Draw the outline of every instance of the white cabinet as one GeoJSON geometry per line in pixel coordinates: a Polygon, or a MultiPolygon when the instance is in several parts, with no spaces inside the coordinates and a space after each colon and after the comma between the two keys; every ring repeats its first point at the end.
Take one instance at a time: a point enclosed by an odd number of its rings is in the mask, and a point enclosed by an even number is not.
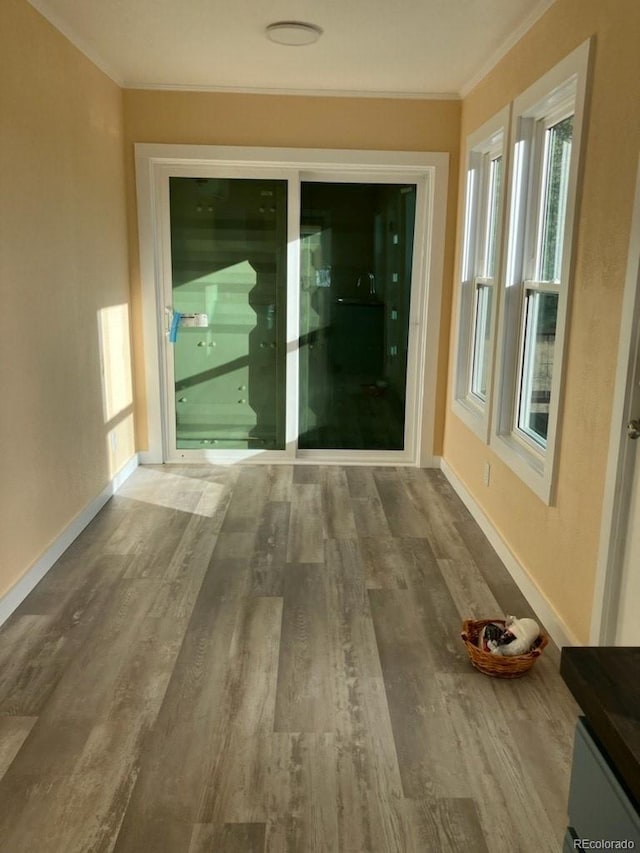
{"type": "Polygon", "coordinates": [[[586,849],[574,844],[573,838],[597,842],[626,842],[626,848],[599,844],[593,849],[631,849],[640,850],[640,817],[636,807],[621,784],[600,747],[590,732],[584,718],[579,718],[576,728],[568,811],[569,815],[569,826],[565,840],[564,850],[586,849]]]}

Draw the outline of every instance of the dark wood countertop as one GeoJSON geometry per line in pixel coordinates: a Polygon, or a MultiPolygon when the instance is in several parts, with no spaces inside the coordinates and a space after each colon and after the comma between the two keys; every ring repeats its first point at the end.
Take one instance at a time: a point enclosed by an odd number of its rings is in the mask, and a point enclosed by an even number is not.
{"type": "Polygon", "coordinates": [[[582,709],[592,731],[606,752],[619,777],[638,807],[640,807],[640,647],[563,647],[561,657],[560,671],[575,699],[582,709]]]}

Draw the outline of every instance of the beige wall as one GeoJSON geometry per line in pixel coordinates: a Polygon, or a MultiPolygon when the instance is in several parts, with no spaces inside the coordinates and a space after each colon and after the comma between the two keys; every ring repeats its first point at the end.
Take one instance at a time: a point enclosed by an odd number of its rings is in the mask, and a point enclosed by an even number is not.
{"type": "Polygon", "coordinates": [[[2,0],[0,27],[0,284],[1,294],[0,327],[0,443],[3,459],[0,493],[0,597],[27,571],[72,519],[103,489],[111,475],[133,452],[130,381],[127,377],[127,340],[128,267],[124,188],[121,91],[23,0],[2,0]],[[99,322],[105,331],[107,401],[103,400],[99,322]],[[116,449],[107,437],[113,428],[119,435],[116,449]]]}
{"type": "Polygon", "coordinates": [[[635,0],[557,0],[548,12],[462,103],[456,102],[291,97],[120,90],[53,29],[23,0],[3,0],[0,27],[0,152],[2,156],[0,285],[3,301],[0,323],[1,440],[5,458],[0,499],[0,595],[9,589],[132,453],[132,396],[127,377],[127,330],[128,276],[124,192],[126,188],[140,450],[146,446],[146,432],[133,156],[133,142],[150,142],[449,151],[451,158],[439,381],[439,415],[435,453],[444,439],[444,456],[475,497],[572,632],[583,642],[588,639],[620,312],[637,157],[640,146],[640,51],[640,4],[635,0]],[[591,34],[596,37],[582,200],[580,209],[565,392],[565,426],[561,437],[557,505],[547,508],[451,414],[445,402],[449,325],[454,276],[454,241],[460,141],[591,34]],[[484,459],[492,463],[492,482],[488,490],[480,483],[484,459]]]}
{"type": "Polygon", "coordinates": [[[444,446],[444,457],[482,507],[510,547],[568,627],[581,642],[588,642],[594,585],[622,297],[627,256],[633,195],[640,143],[640,4],[635,0],[559,0],[463,102],[462,140],[585,39],[595,35],[592,85],[586,131],[583,190],[578,215],[575,278],[572,284],[563,425],[559,449],[557,504],[548,508],[448,410],[444,446]],[[486,459],[492,466],[490,488],[482,486],[482,465],[486,459]]]}
{"type": "Polygon", "coordinates": [[[426,151],[450,152],[449,202],[447,216],[441,346],[439,361],[438,416],[434,452],[441,452],[444,421],[448,343],[458,170],[458,152],[460,133],[460,101],[333,98],[124,90],[126,152],[134,340],[138,436],[138,449],[146,449],[147,431],[145,406],[139,271],[133,145],[137,142],[255,146],[426,151]]]}

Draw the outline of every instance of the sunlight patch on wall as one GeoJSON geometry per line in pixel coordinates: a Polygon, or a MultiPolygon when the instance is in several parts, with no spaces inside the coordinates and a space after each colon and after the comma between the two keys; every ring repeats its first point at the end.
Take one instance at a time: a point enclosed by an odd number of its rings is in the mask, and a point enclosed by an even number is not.
{"type": "Polygon", "coordinates": [[[127,304],[102,307],[98,312],[98,329],[100,345],[103,397],[104,421],[108,423],[119,414],[130,408],[133,402],[129,322],[129,310],[127,304]]]}
{"type": "Polygon", "coordinates": [[[114,476],[131,458],[135,452],[135,443],[129,321],[129,310],[127,304],[102,307],[98,312],[98,337],[99,341],[104,422],[107,428],[106,439],[106,456],[108,463],[110,477],[114,476]]]}
{"type": "Polygon", "coordinates": [[[135,449],[135,439],[133,414],[131,412],[122,418],[119,418],[108,432],[106,437],[107,447],[107,456],[109,463],[109,477],[114,477],[134,455],[135,449]]]}

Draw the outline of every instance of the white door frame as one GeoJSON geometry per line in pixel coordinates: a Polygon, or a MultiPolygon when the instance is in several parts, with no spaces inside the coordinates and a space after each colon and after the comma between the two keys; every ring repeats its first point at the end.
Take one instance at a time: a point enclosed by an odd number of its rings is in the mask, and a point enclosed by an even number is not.
{"type": "Polygon", "coordinates": [[[604,493],[599,554],[591,622],[590,643],[594,645],[612,645],[615,641],[621,587],[622,573],[636,451],[636,447],[627,434],[627,424],[633,418],[640,417],[640,389],[638,385],[640,378],[636,373],[640,343],[640,168],[639,164],[631,227],[628,260],[623,300],[606,480],[604,493]]]}
{"type": "MultiPolygon", "coordinates": [[[[168,460],[167,426],[163,419],[167,370],[165,353],[166,345],[162,335],[164,310],[163,279],[168,256],[167,231],[162,225],[163,187],[169,172],[196,169],[218,169],[237,176],[271,177],[277,172],[288,174],[291,186],[301,179],[299,174],[313,172],[349,174],[358,180],[414,182],[423,189],[424,203],[416,209],[413,282],[419,282],[422,301],[412,319],[411,337],[416,342],[410,346],[407,383],[408,396],[415,408],[414,427],[407,432],[409,443],[405,451],[320,451],[295,455],[297,415],[287,408],[287,449],[283,451],[189,451],[189,460],[200,458],[218,462],[244,461],[333,462],[367,464],[411,464],[425,466],[438,464],[433,451],[435,424],[437,374],[449,154],[431,153],[298,149],[278,149],[152,144],[135,144],[146,391],[148,426],[148,449],[140,453],[141,462],[156,463],[168,460]]],[[[297,274],[299,247],[299,216],[290,208],[287,254],[289,276],[297,274]]],[[[289,299],[287,311],[288,341],[296,340],[299,321],[297,300],[289,299]]],[[[288,352],[288,378],[297,383],[297,352],[288,352]]]]}

